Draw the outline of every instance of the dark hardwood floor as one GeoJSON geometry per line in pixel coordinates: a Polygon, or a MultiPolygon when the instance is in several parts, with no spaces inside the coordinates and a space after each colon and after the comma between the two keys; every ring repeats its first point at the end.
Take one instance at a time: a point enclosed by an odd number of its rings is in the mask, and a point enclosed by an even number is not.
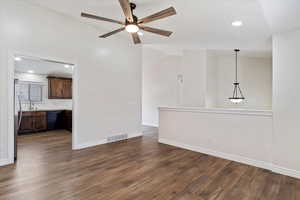
{"type": "Polygon", "coordinates": [[[272,173],[265,170],[210,156],[185,150],[165,145],[158,144],[155,134],[148,132],[145,137],[136,138],[123,142],[114,143],[78,151],[71,151],[71,137],[70,133],[63,131],[44,134],[24,135],[19,137],[19,159],[16,165],[0,167],[0,200],[136,200],[151,200],[155,199],[166,200],[252,200],[256,199],[269,200],[293,200],[300,199],[300,180],[272,173]]]}

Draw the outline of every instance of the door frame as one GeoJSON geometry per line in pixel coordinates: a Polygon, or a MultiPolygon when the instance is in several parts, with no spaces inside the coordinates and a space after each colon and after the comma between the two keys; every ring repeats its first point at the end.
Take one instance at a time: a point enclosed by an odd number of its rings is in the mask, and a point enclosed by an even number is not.
{"type": "Polygon", "coordinates": [[[76,60],[69,60],[62,58],[45,56],[43,55],[39,55],[28,52],[24,52],[16,51],[10,50],[12,51],[8,51],[8,92],[7,90],[8,98],[8,111],[7,115],[8,123],[8,155],[10,164],[14,163],[14,139],[14,127],[15,129],[14,122],[14,86],[15,64],[15,56],[22,56],[31,58],[40,59],[47,61],[54,61],[63,63],[73,65],[72,86],[72,144],[72,150],[76,150],[76,145],[78,141],[78,124],[77,126],[78,118],[78,77],[78,66],[76,60]]]}

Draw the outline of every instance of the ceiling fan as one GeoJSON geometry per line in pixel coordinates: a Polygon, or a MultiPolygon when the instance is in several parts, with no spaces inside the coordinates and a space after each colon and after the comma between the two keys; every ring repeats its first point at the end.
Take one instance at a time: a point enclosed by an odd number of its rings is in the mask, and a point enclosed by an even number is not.
{"type": "Polygon", "coordinates": [[[110,36],[118,33],[125,30],[132,35],[133,40],[135,44],[140,44],[141,42],[140,38],[138,34],[139,30],[141,29],[145,31],[149,32],[163,36],[169,37],[172,33],[171,31],[168,31],[150,27],[146,26],[144,26],[144,24],[161,19],[171,16],[176,14],[176,11],[173,6],[169,8],[156,13],[144,18],[140,19],[138,19],[138,17],[133,14],[134,9],[136,8],[136,4],[128,2],[130,1],[128,0],[119,0],[119,2],[126,18],[124,22],[107,18],[102,17],[91,14],[85,13],[81,13],[82,17],[109,22],[116,23],[122,25],[123,27],[113,31],[100,36],[100,38],[106,38],[110,36]]]}

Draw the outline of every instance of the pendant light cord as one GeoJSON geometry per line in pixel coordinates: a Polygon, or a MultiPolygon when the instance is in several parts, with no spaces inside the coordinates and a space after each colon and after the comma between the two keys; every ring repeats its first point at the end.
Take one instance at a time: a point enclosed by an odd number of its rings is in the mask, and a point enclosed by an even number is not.
{"type": "Polygon", "coordinates": [[[235,79],[235,83],[238,83],[238,52],[241,50],[238,49],[233,50],[235,51],[235,60],[236,64],[235,62],[236,66],[236,70],[235,79]]]}
{"type": "Polygon", "coordinates": [[[236,70],[235,83],[238,83],[238,66],[237,62],[238,64],[238,60],[237,56],[238,50],[235,51],[236,55],[236,60],[235,58],[236,64],[236,70]]]}

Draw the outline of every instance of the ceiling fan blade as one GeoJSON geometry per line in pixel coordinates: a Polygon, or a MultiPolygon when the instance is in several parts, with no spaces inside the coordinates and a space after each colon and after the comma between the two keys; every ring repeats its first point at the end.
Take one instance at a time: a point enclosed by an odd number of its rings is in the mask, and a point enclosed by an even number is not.
{"type": "Polygon", "coordinates": [[[141,42],[139,35],[137,33],[133,33],[131,34],[134,42],[134,44],[140,44],[141,42]]]}
{"type": "Polygon", "coordinates": [[[171,35],[173,32],[160,29],[150,27],[144,26],[139,26],[142,30],[156,34],[157,34],[168,37],[171,36],[171,35]]]}
{"type": "Polygon", "coordinates": [[[101,38],[106,38],[110,36],[125,30],[125,27],[118,29],[103,35],[99,36],[101,38]]]}
{"type": "Polygon", "coordinates": [[[99,20],[109,22],[115,23],[123,25],[126,23],[119,21],[111,19],[98,16],[86,13],[81,13],[81,16],[87,18],[99,20]]]}
{"type": "Polygon", "coordinates": [[[129,0],[119,0],[119,2],[123,10],[124,14],[127,19],[127,21],[132,22],[134,21],[132,12],[129,0]]]}
{"type": "Polygon", "coordinates": [[[149,16],[141,19],[137,22],[140,24],[145,23],[147,23],[161,19],[174,15],[176,15],[176,11],[174,7],[170,7],[170,8],[164,10],[149,16]]]}

